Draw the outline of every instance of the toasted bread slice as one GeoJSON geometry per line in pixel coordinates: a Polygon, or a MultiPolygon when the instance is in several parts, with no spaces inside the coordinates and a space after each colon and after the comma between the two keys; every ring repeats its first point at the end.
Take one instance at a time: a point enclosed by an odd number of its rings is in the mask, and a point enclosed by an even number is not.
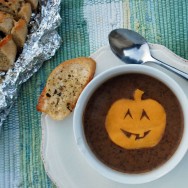
{"type": "Polygon", "coordinates": [[[89,82],[93,77],[95,72],[96,67],[96,63],[93,59],[84,57],[79,57],[81,58],[77,58],[69,60],[68,60],[56,67],[49,76],[46,85],[41,94],[38,101],[37,110],[41,112],[43,112],[47,114],[54,119],[58,120],[62,120],[72,112],[76,104],[78,98],[84,88],[89,82]]]}

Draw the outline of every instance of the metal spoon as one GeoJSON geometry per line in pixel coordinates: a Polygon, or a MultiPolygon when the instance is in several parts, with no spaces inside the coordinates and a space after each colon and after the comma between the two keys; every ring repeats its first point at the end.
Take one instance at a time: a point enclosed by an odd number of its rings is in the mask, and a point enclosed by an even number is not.
{"type": "Polygon", "coordinates": [[[136,32],[131,30],[125,29],[116,29],[112,31],[111,31],[109,35],[109,43],[112,50],[114,54],[115,54],[123,61],[129,64],[140,64],[151,61],[174,72],[184,78],[188,79],[188,75],[187,73],[180,70],[156,59],[155,59],[151,56],[149,46],[145,38],[136,32]]]}

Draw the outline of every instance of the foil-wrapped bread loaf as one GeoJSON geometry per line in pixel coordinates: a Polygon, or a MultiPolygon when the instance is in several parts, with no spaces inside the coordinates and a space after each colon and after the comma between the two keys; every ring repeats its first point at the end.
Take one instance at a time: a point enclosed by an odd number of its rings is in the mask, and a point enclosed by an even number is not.
{"type": "Polygon", "coordinates": [[[0,0],[0,71],[7,71],[14,63],[18,54],[19,53],[20,53],[25,43],[28,32],[28,24],[30,20],[32,12],[36,12],[38,4],[38,0],[0,0]]]}

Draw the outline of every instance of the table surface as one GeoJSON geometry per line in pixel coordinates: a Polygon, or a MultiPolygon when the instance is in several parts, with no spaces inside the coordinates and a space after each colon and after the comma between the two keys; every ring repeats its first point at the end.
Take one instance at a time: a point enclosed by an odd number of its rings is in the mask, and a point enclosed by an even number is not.
{"type": "Polygon", "coordinates": [[[131,0],[62,0],[60,14],[62,18],[62,23],[57,30],[63,41],[61,46],[56,53],[54,57],[44,63],[40,70],[36,73],[25,83],[21,87],[18,97],[13,106],[9,115],[2,128],[0,136],[0,188],[25,187],[56,187],[48,177],[45,171],[41,157],[40,151],[41,147],[41,131],[40,120],[41,114],[36,111],[36,107],[40,93],[44,87],[49,74],[57,65],[63,61],[80,56],[88,56],[102,46],[108,44],[108,35],[111,30],[122,27],[132,29],[140,33],[146,38],[148,42],[162,44],[183,58],[188,59],[188,1],[184,0],[147,0],[143,1],[131,0]]]}

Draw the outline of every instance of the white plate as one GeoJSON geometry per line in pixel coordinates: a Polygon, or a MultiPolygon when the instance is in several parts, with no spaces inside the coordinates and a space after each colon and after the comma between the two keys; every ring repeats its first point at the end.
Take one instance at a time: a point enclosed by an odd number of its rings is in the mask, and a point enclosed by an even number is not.
{"type": "MultiPolygon", "coordinates": [[[[62,121],[58,121],[52,120],[49,116],[42,114],[41,120],[42,128],[42,142],[41,153],[45,168],[48,175],[51,179],[58,187],[65,188],[131,188],[129,187],[138,188],[159,188],[175,188],[179,187],[183,188],[187,188],[188,184],[188,180],[187,176],[188,172],[188,155],[187,153],[183,159],[176,168],[169,173],[163,177],[159,179],[149,183],[138,185],[126,185],[114,182],[109,180],[102,176],[91,167],[90,167],[85,159],[78,149],[75,142],[73,132],[73,113],[62,121]]],[[[118,59],[110,50],[109,46],[106,46],[99,49],[99,50],[90,56],[96,60],[97,64],[96,75],[103,71],[111,67],[115,66],[122,65],[123,62],[118,59]]],[[[173,53],[163,46],[154,44],[150,44],[151,50],[152,55],[157,58],[165,62],[174,66],[177,66],[181,69],[187,70],[188,62],[173,53]]],[[[151,63],[146,64],[149,66],[155,67],[165,72],[174,78],[180,85],[188,95],[188,81],[158,66],[151,63]]]]}

